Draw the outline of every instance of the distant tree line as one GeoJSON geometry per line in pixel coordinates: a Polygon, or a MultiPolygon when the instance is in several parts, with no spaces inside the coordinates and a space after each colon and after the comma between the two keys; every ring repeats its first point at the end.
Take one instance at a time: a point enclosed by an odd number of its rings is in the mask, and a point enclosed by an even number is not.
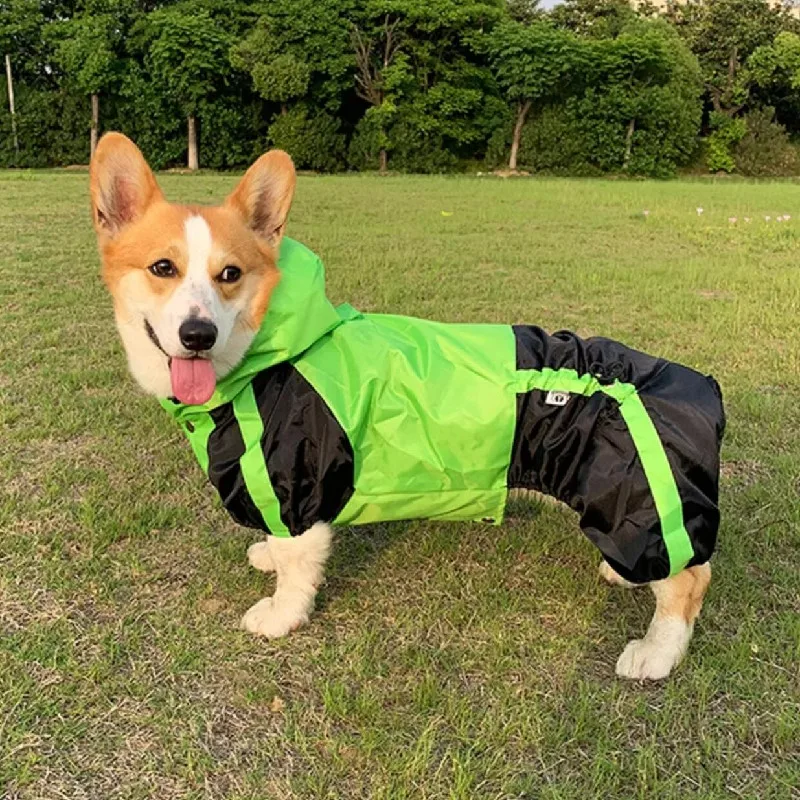
{"type": "Polygon", "coordinates": [[[765,0],[706,0],[670,4],[660,13],[646,0],[635,8],[625,0],[569,0],[546,13],[535,0],[257,0],[0,0],[0,52],[5,62],[8,99],[0,112],[0,165],[25,167],[85,163],[102,130],[120,129],[134,138],[154,165],[223,168],[242,167],[270,145],[287,149],[301,168],[325,171],[374,169],[428,172],[503,166],[560,174],[622,173],[667,176],[688,163],[704,162],[708,169],[771,175],[800,172],[792,136],[800,132],[800,25],[787,7],[765,0]]]}

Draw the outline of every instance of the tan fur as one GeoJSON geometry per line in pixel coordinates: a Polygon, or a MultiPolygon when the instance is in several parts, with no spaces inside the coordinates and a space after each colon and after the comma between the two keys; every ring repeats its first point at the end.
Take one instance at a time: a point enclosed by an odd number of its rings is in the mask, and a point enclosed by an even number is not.
{"type": "Polygon", "coordinates": [[[692,636],[695,621],[700,612],[705,594],[710,583],[711,569],[709,563],[687,569],[677,575],[649,584],[656,599],[656,609],[644,639],[631,641],[624,650],[617,663],[617,675],[638,680],[658,680],[667,677],[684,656],[692,636]]]}
{"type": "Polygon", "coordinates": [[[676,575],[661,581],[652,583],[651,587],[656,599],[655,618],[681,618],[689,625],[693,625],[701,610],[704,598],[711,579],[711,565],[707,563],[702,565],[691,567],[676,575]]]}

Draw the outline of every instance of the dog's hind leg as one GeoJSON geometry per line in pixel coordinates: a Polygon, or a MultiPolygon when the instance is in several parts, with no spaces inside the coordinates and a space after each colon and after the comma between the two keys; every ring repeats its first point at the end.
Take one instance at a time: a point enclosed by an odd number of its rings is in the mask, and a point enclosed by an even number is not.
{"type": "Polygon", "coordinates": [[[332,535],[331,527],[324,523],[317,523],[300,536],[289,538],[272,537],[265,543],[259,543],[247,552],[251,562],[258,569],[266,569],[268,564],[277,574],[277,587],[273,596],[260,600],[247,611],[241,621],[241,626],[252,633],[270,638],[277,638],[285,635],[307,622],[314,607],[315,596],[324,576],[324,567],[330,551],[332,535]],[[266,552],[258,545],[266,544],[266,552]]]}
{"type": "Polygon", "coordinates": [[[691,638],[695,621],[700,612],[711,577],[711,566],[707,563],[684,570],[677,575],[650,584],[656,599],[656,611],[644,639],[631,641],[618,659],[616,671],[619,676],[637,680],[656,680],[665,678],[684,656],[691,638]]]}
{"type": "Polygon", "coordinates": [[[621,576],[603,559],[599,566],[599,573],[602,579],[608,583],[615,586],[619,586],[623,588],[637,588],[646,584],[636,584],[628,581],[621,576]]]}

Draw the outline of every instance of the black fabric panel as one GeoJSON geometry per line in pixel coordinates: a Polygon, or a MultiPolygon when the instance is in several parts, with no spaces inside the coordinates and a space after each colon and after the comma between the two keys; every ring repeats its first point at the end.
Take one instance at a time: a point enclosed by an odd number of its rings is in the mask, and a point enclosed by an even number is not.
{"type": "Polygon", "coordinates": [[[258,375],[253,382],[255,397],[264,426],[262,446],[271,483],[279,501],[281,518],[292,535],[300,535],[316,522],[332,522],[344,508],[354,491],[354,458],[352,446],[345,432],[321,396],[292,364],[282,363],[258,375]]]}
{"type": "Polygon", "coordinates": [[[579,513],[581,529],[620,575],[633,582],[641,583],[666,577],[669,573],[669,561],[661,534],[661,525],[644,471],[627,427],[620,414],[617,402],[600,392],[588,397],[574,395],[563,408],[545,404],[546,392],[534,390],[517,397],[517,424],[509,474],[509,488],[533,489],[557,498],[579,513]]]}
{"type": "Polygon", "coordinates": [[[218,492],[224,505],[236,522],[245,526],[270,532],[259,509],[253,502],[246,487],[240,466],[239,461],[245,450],[243,438],[231,404],[228,403],[209,412],[216,426],[208,438],[209,472],[209,480],[218,492]]]}
{"type": "Polygon", "coordinates": [[[611,399],[599,393],[589,397],[573,395],[565,406],[553,406],[546,403],[547,392],[538,389],[517,395],[517,421],[508,476],[508,488],[527,488],[543,492],[571,505],[582,463],[591,447],[597,425],[606,412],[611,399]]]}
{"type": "Polygon", "coordinates": [[[592,445],[587,451],[575,492],[573,507],[581,514],[580,525],[583,532],[598,548],[617,573],[631,582],[642,583],[665,578],[669,575],[670,565],[662,534],[661,523],[645,473],[628,428],[615,401],[611,401],[602,424],[598,425],[592,445]]]}
{"type": "Polygon", "coordinates": [[[616,341],[601,337],[582,339],[572,332],[560,331],[550,335],[537,326],[513,326],[516,342],[516,365],[519,370],[550,368],[555,369],[573,369],[580,375],[592,374],[602,383],[611,383],[615,380],[636,385],[667,366],[668,362],[629,348],[616,341]]]}

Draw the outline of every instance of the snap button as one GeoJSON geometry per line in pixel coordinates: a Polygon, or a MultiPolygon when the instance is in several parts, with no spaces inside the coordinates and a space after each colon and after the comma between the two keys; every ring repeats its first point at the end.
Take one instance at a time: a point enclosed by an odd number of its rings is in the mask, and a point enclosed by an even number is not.
{"type": "Polygon", "coordinates": [[[612,384],[623,375],[624,367],[621,362],[616,361],[606,364],[602,364],[598,362],[593,363],[590,368],[591,375],[602,385],[608,385],[612,384]]]}

